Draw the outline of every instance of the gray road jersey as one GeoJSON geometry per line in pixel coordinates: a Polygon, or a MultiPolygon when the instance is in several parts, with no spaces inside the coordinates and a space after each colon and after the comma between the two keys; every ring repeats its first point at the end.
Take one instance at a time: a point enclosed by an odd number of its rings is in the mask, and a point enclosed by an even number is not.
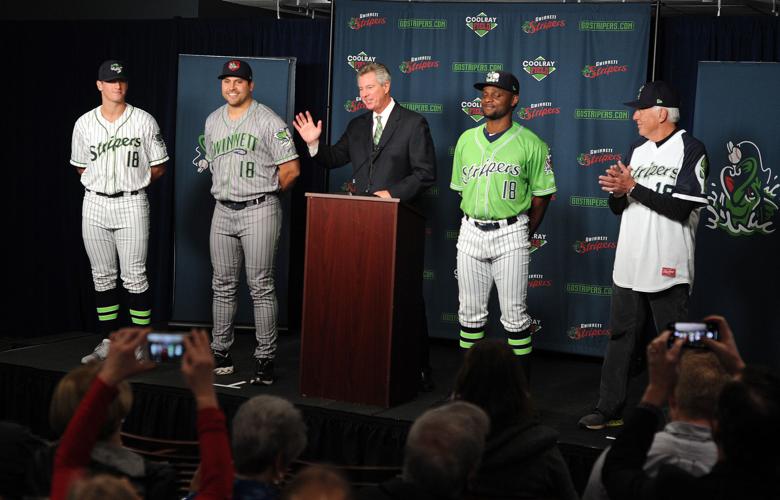
{"type": "Polygon", "coordinates": [[[151,176],[150,167],[164,163],[168,160],[168,154],[157,123],[149,113],[127,104],[124,113],[112,123],[105,119],[100,112],[100,106],[84,114],[77,120],[73,131],[70,163],[75,166],[86,169],[81,177],[82,184],[90,190],[109,194],[125,191],[139,190],[149,185],[151,176]]]}
{"type": "Polygon", "coordinates": [[[265,193],[279,191],[278,166],[298,157],[289,129],[279,116],[266,106],[254,100],[246,113],[237,120],[229,120],[227,103],[215,111],[206,119],[204,138],[207,159],[210,163],[212,174],[212,194],[217,200],[238,202],[251,200],[265,193]]]}

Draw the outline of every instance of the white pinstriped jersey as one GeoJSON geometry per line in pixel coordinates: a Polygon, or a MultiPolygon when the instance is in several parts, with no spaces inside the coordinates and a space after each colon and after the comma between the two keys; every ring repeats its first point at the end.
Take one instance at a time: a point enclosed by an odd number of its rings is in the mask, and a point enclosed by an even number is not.
{"type": "Polygon", "coordinates": [[[168,154],[157,123],[149,113],[127,104],[123,114],[112,123],[102,116],[100,106],[84,114],[77,120],[73,131],[70,163],[75,166],[86,169],[81,176],[81,182],[87,189],[107,194],[139,190],[149,185],[151,177],[150,167],[164,163],[168,160],[168,154]]]}
{"type": "Polygon", "coordinates": [[[239,202],[252,200],[265,193],[279,191],[278,165],[298,158],[288,127],[276,113],[265,105],[253,100],[252,104],[242,117],[237,120],[231,120],[228,115],[228,105],[226,104],[214,111],[206,120],[204,138],[206,157],[210,164],[213,176],[211,193],[217,200],[239,202]]]}

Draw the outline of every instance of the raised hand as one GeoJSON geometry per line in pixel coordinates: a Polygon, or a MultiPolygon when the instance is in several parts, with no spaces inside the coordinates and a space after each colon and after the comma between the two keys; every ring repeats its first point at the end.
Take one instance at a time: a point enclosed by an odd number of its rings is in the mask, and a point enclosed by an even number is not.
{"type": "Polygon", "coordinates": [[[704,317],[704,321],[709,321],[714,322],[718,325],[719,335],[719,340],[704,339],[705,345],[714,352],[728,373],[733,376],[741,372],[744,368],[745,364],[739,353],[733,333],[727,321],[724,317],[716,315],[704,317]]]}
{"type": "Polygon", "coordinates": [[[154,368],[155,364],[149,361],[136,359],[136,349],[146,349],[146,338],[150,328],[129,327],[118,330],[110,335],[111,342],[108,354],[98,375],[106,384],[114,386],[131,376],[154,368]]]}
{"type": "Polygon", "coordinates": [[[293,125],[301,137],[309,146],[313,146],[318,143],[322,130],[322,121],[320,120],[315,124],[313,119],[308,110],[304,113],[298,113],[295,117],[293,125]]]}
{"type": "Polygon", "coordinates": [[[213,385],[214,381],[214,360],[207,333],[203,329],[197,330],[193,329],[189,336],[184,337],[183,341],[185,352],[182,359],[181,370],[185,380],[194,395],[199,408],[212,407],[218,406],[213,385]]]}

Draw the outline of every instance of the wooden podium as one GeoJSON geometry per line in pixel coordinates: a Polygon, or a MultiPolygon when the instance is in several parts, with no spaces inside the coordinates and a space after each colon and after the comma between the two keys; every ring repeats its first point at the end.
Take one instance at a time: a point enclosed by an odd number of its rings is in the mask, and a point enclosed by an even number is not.
{"type": "Polygon", "coordinates": [[[300,389],[303,396],[388,407],[413,398],[417,392],[420,374],[418,360],[420,315],[415,313],[422,286],[425,217],[396,199],[307,193],[307,218],[300,368],[300,389]]]}

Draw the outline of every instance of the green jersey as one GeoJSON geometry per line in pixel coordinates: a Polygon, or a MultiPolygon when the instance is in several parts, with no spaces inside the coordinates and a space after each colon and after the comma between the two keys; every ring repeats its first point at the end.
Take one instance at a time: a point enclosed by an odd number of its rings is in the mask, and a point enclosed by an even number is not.
{"type": "Polygon", "coordinates": [[[462,194],[461,208],[464,214],[479,220],[501,220],[528,211],[533,196],[544,196],[557,192],[548,146],[533,132],[513,121],[511,127],[492,143],[486,138],[484,124],[468,130],[461,135],[455,148],[452,177],[450,188],[462,194]]]}

